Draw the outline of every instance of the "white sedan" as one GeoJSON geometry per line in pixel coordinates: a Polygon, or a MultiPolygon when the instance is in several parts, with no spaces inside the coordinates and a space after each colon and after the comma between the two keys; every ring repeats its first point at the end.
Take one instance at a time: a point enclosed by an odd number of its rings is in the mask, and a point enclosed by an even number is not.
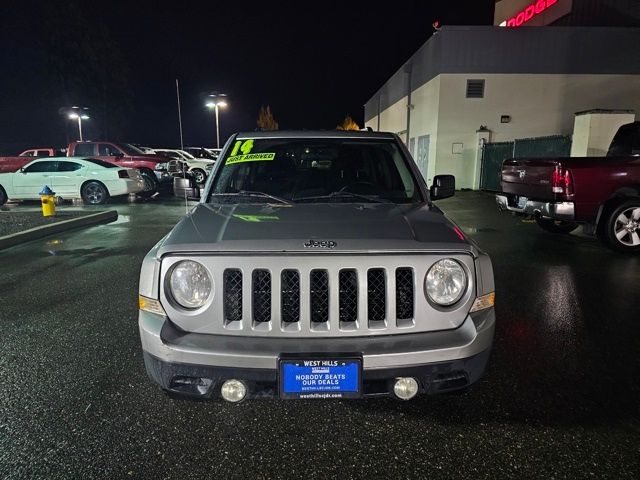
{"type": "Polygon", "coordinates": [[[55,192],[56,196],[69,199],[80,198],[87,204],[104,204],[109,197],[141,192],[144,188],[144,183],[137,169],[127,169],[101,160],[88,158],[83,159],[62,157],[41,159],[33,161],[13,173],[0,173],[0,206],[9,200],[25,200],[40,199],[39,193],[46,184],[55,192]]]}

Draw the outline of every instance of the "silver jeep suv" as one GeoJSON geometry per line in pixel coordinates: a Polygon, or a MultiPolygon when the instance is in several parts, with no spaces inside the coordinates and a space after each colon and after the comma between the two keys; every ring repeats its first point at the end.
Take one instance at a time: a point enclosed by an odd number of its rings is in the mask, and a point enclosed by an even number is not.
{"type": "Polygon", "coordinates": [[[408,151],[396,135],[367,132],[304,132],[256,132],[236,134],[228,141],[196,207],[148,253],[142,264],[139,292],[139,326],[146,368],[150,378],[170,393],[204,398],[219,397],[232,402],[252,397],[307,398],[354,398],[373,395],[392,395],[399,399],[465,388],[480,378],[486,366],[494,335],[494,281],[491,261],[432,201],[454,195],[455,181],[451,175],[437,175],[429,191],[408,151]]]}

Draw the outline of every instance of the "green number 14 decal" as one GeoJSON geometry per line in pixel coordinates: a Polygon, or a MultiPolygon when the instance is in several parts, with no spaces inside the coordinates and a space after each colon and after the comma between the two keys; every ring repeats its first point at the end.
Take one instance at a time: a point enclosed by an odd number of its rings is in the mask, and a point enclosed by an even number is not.
{"type": "Polygon", "coordinates": [[[230,156],[234,156],[238,154],[238,149],[244,154],[248,154],[252,151],[254,143],[253,139],[243,141],[241,140],[236,141],[230,156]]]}

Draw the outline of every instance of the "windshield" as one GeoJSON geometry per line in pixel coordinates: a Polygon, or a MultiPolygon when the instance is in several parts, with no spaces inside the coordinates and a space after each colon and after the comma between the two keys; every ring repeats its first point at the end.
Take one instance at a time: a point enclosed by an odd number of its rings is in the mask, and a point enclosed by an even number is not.
{"type": "Polygon", "coordinates": [[[184,159],[192,160],[196,158],[188,152],[183,150],[176,150],[184,159]]]}
{"type": "Polygon", "coordinates": [[[145,155],[144,151],[143,151],[137,147],[131,144],[126,143],[122,143],[117,145],[123,150],[126,155],[145,155]]]}
{"type": "Polygon", "coordinates": [[[394,141],[339,139],[253,139],[237,140],[228,150],[212,184],[208,201],[232,203],[272,202],[276,199],[288,203],[331,203],[342,202],[365,203],[383,202],[398,203],[414,203],[423,201],[417,184],[404,156],[394,141]]]}

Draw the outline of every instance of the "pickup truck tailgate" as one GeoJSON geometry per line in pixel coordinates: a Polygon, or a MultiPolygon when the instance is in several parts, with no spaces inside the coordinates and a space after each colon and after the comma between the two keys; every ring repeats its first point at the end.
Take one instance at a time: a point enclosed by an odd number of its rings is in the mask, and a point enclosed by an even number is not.
{"type": "Polygon", "coordinates": [[[501,175],[501,186],[503,192],[538,200],[553,200],[554,196],[551,183],[553,173],[556,167],[560,163],[559,160],[541,159],[531,159],[521,158],[506,160],[503,164],[501,175]]]}

